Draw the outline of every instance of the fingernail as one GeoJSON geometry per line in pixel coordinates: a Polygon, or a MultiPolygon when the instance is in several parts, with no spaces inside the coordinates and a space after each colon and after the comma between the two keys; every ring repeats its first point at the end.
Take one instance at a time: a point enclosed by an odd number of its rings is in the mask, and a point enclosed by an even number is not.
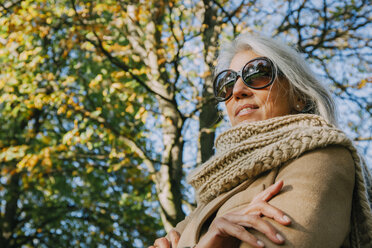
{"type": "Polygon", "coordinates": [[[264,243],[260,240],[257,240],[257,244],[261,247],[264,247],[264,243]]]}
{"type": "Polygon", "coordinates": [[[283,215],[282,220],[286,222],[290,222],[291,221],[289,217],[285,215],[283,215]]]}
{"type": "Polygon", "coordinates": [[[283,242],[284,240],[284,238],[278,233],[277,232],[276,236],[279,241],[283,242]]]}

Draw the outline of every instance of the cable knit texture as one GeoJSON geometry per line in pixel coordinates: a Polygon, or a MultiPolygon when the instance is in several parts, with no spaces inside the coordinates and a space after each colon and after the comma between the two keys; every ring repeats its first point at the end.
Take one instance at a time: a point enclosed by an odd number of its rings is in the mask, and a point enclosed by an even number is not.
{"type": "Polygon", "coordinates": [[[280,166],[286,162],[296,158],[307,151],[332,145],[342,145],[351,152],[355,165],[355,183],[352,206],[351,237],[352,247],[372,247],[372,180],[371,175],[365,163],[359,156],[351,141],[343,132],[327,122],[320,116],[308,114],[298,114],[279,117],[252,123],[245,123],[235,126],[219,135],[215,142],[216,154],[201,166],[193,171],[187,180],[195,188],[198,202],[207,203],[222,193],[229,191],[242,182],[253,178],[264,172],[280,166]]]}

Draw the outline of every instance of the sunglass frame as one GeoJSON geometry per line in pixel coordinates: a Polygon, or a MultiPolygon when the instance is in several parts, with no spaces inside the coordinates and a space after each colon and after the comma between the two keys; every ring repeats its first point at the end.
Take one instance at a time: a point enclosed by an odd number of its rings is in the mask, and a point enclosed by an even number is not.
{"type": "Polygon", "coordinates": [[[216,87],[218,77],[223,73],[228,72],[232,72],[236,75],[235,77],[235,81],[233,87],[233,89],[239,77],[241,77],[245,85],[250,88],[255,89],[261,89],[265,88],[269,86],[274,82],[277,77],[278,73],[278,69],[270,59],[266,57],[258,57],[249,61],[237,72],[233,70],[229,69],[224,70],[218,73],[213,82],[213,89],[215,97],[217,101],[222,102],[226,101],[232,96],[233,92],[227,97],[226,98],[218,97],[218,93],[216,87]],[[269,83],[261,87],[255,87],[250,85],[246,82],[245,81],[243,76],[242,73],[246,66],[256,60],[264,60],[270,63],[272,70],[273,70],[272,77],[269,83]]]}

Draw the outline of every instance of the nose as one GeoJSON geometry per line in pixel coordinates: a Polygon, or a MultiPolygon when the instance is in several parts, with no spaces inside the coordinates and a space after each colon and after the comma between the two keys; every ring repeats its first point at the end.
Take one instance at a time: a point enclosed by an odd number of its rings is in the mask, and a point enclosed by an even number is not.
{"type": "Polygon", "coordinates": [[[253,94],[252,90],[247,86],[246,86],[241,77],[240,76],[234,86],[232,96],[236,99],[241,99],[252,96],[253,94]]]}

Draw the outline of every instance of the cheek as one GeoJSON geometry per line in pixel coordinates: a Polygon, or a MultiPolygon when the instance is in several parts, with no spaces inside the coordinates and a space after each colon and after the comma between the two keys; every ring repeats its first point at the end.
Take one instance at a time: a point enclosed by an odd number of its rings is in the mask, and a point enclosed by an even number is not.
{"type": "Polygon", "coordinates": [[[268,91],[265,99],[260,98],[261,101],[265,101],[267,99],[265,106],[266,114],[267,115],[271,117],[274,117],[283,115],[290,114],[290,108],[288,91],[282,87],[278,85],[275,86],[277,87],[273,87],[270,92],[268,91]]]}
{"type": "Polygon", "coordinates": [[[277,91],[278,90],[273,87],[271,87],[268,89],[254,90],[254,101],[261,107],[266,110],[271,109],[274,105],[275,100],[276,102],[277,91]]]}
{"type": "Polygon", "coordinates": [[[234,115],[233,114],[233,104],[231,103],[231,99],[229,99],[229,100],[225,102],[225,106],[226,108],[227,114],[230,120],[231,121],[234,115]]]}
{"type": "Polygon", "coordinates": [[[290,114],[290,111],[289,96],[288,92],[284,89],[278,89],[272,97],[271,106],[272,109],[276,114],[281,115],[290,114]]]}

